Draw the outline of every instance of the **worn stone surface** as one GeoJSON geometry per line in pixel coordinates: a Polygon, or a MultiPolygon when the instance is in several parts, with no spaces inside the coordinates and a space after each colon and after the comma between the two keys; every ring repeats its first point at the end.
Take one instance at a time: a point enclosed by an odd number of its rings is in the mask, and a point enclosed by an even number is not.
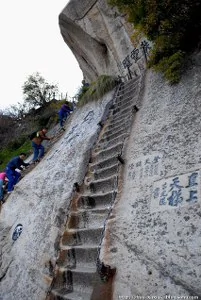
{"type": "Polygon", "coordinates": [[[200,152],[201,146],[200,134],[201,130],[200,116],[201,92],[201,70],[199,65],[191,67],[178,85],[172,86],[168,85],[160,76],[149,71],[146,77],[144,93],[140,104],[140,108],[133,123],[131,134],[124,155],[126,161],[122,170],[123,174],[122,188],[119,193],[119,200],[116,204],[111,220],[108,224],[111,248],[105,250],[105,262],[117,267],[117,273],[115,283],[113,299],[123,299],[127,296],[134,300],[136,296],[146,297],[140,299],[167,299],[166,294],[173,297],[190,296],[195,296],[197,300],[201,295],[201,287],[200,283],[201,277],[201,258],[200,249],[201,245],[200,180],[201,156],[200,152]],[[149,296],[157,298],[145,298],[149,296]]]}
{"type": "Polygon", "coordinates": [[[138,48],[137,60],[131,54],[135,47],[131,41],[131,37],[134,31],[132,26],[126,21],[125,16],[119,13],[116,8],[107,5],[107,0],[89,1],[91,0],[71,0],[68,5],[64,8],[59,17],[60,30],[64,40],[70,48],[75,56],[79,64],[85,78],[90,82],[97,79],[97,77],[103,74],[112,75],[119,75],[124,76],[129,72],[123,67],[122,63],[126,57],[130,60],[131,64],[130,68],[133,73],[140,74],[142,69],[144,69],[144,58],[142,50],[138,44],[137,48],[138,48]]]}
{"type": "Polygon", "coordinates": [[[113,97],[111,92],[98,102],[87,105],[83,108],[76,111],[71,115],[71,119],[67,125],[66,131],[62,137],[51,149],[40,163],[17,184],[14,191],[8,198],[1,211],[0,231],[0,300],[10,300],[45,299],[46,293],[52,279],[52,274],[59,248],[60,236],[65,225],[68,207],[73,195],[73,186],[75,182],[81,183],[84,177],[89,160],[91,150],[100,128],[97,124],[104,116],[107,105],[113,97]],[[17,224],[23,224],[22,233],[15,242],[12,238],[13,232],[17,224]]]}

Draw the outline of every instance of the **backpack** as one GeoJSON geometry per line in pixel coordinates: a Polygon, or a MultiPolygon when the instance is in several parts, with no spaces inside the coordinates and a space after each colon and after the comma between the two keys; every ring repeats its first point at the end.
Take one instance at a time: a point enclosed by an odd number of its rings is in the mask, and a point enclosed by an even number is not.
{"type": "Polygon", "coordinates": [[[39,135],[38,131],[35,131],[33,132],[28,136],[31,141],[33,138],[40,136],[39,135]]]}

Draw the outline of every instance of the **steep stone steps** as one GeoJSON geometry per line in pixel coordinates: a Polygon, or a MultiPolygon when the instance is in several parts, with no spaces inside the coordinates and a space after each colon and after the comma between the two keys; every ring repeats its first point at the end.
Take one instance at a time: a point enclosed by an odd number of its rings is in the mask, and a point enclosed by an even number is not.
{"type": "Polygon", "coordinates": [[[110,189],[115,190],[117,180],[116,178],[116,174],[114,177],[114,175],[105,179],[101,179],[94,181],[90,182],[89,188],[92,193],[102,193],[104,194],[111,191],[112,190],[110,189]]]}
{"type": "Polygon", "coordinates": [[[118,163],[117,163],[114,165],[109,167],[103,168],[98,171],[98,169],[95,173],[94,171],[94,176],[95,180],[97,180],[112,176],[113,175],[117,174],[118,170],[118,163]]]}
{"type": "Polygon", "coordinates": [[[77,206],[83,208],[87,208],[102,207],[109,207],[110,203],[114,200],[116,194],[113,190],[109,192],[104,194],[105,193],[97,194],[99,193],[95,194],[91,193],[90,195],[82,195],[77,201],[77,206]]]}
{"type": "MultiPolygon", "coordinates": [[[[82,192],[77,191],[72,203],[64,233],[61,239],[59,255],[57,261],[57,271],[52,284],[52,287],[47,300],[95,300],[94,293],[102,288],[101,283],[100,276],[97,272],[97,264],[99,261],[99,256],[102,240],[104,235],[105,225],[110,214],[112,205],[115,199],[117,192],[118,174],[120,162],[119,157],[121,155],[125,140],[129,134],[129,130],[134,115],[132,107],[137,104],[139,83],[138,78],[122,85],[121,84],[109,112],[108,122],[104,125],[100,134],[100,138],[92,151],[88,171],[81,189],[82,192]]],[[[102,300],[111,300],[108,298],[102,300]]]]}
{"type": "Polygon", "coordinates": [[[93,162],[98,162],[98,163],[102,161],[102,160],[109,159],[115,157],[120,153],[121,153],[121,150],[123,145],[123,141],[119,143],[106,149],[100,150],[97,149],[97,151],[92,157],[93,162]]]}
{"type": "Polygon", "coordinates": [[[61,247],[63,250],[63,247],[68,246],[79,246],[87,245],[90,247],[96,245],[98,245],[103,230],[103,226],[97,228],[95,227],[87,229],[69,229],[65,231],[62,237],[61,243],[61,247]]]}
{"type": "Polygon", "coordinates": [[[113,122],[115,126],[117,122],[118,123],[122,122],[122,123],[126,121],[128,117],[132,115],[131,114],[133,109],[132,106],[128,111],[124,111],[120,113],[122,114],[115,114],[113,117],[113,122]]]}
{"type": "Polygon", "coordinates": [[[119,100],[115,105],[115,110],[114,108],[113,114],[117,113],[115,112],[126,107],[129,107],[127,106],[133,105],[133,99],[136,98],[132,95],[126,99],[119,100]]]}
{"type": "Polygon", "coordinates": [[[75,228],[81,229],[88,228],[101,227],[104,222],[105,219],[108,214],[108,209],[106,208],[101,209],[101,207],[99,211],[97,209],[96,211],[86,210],[83,212],[76,213],[72,213],[70,214],[67,226],[70,229],[77,229],[75,228]]]}
{"type": "Polygon", "coordinates": [[[118,105],[120,104],[128,102],[128,103],[131,102],[131,98],[132,99],[137,95],[134,92],[136,89],[135,85],[133,88],[123,92],[120,91],[117,95],[115,105],[119,106],[118,105]]]}
{"type": "Polygon", "coordinates": [[[119,90],[115,100],[117,103],[119,100],[126,99],[131,95],[135,95],[134,94],[133,92],[135,91],[138,84],[139,83],[136,83],[130,86],[126,87],[125,86],[124,84],[124,89],[119,90]]]}
{"type": "Polygon", "coordinates": [[[60,256],[57,262],[58,266],[61,267],[65,267],[69,269],[75,269],[77,265],[81,268],[89,267],[93,268],[96,263],[97,260],[98,246],[91,246],[85,245],[83,246],[77,246],[69,247],[71,246],[66,247],[62,246],[62,248],[60,251],[60,256]]]}
{"type": "Polygon", "coordinates": [[[105,141],[103,144],[103,142],[99,144],[99,148],[96,149],[100,150],[100,149],[102,150],[107,148],[108,147],[112,147],[113,145],[121,143],[123,139],[124,140],[128,135],[128,133],[126,130],[125,133],[123,133],[117,137],[109,140],[110,141],[105,141]]]}
{"type": "Polygon", "coordinates": [[[136,84],[133,85],[133,86],[123,90],[119,90],[115,100],[115,104],[119,102],[119,101],[126,100],[129,96],[133,96],[136,95],[132,92],[136,90],[136,84]]]}
{"type": "Polygon", "coordinates": [[[114,113],[113,120],[114,122],[118,120],[121,120],[122,121],[132,114],[133,108],[135,106],[131,106],[133,107],[126,108],[115,114],[114,113]]]}
{"type": "Polygon", "coordinates": [[[135,86],[133,86],[133,87],[126,90],[120,90],[116,98],[116,101],[119,101],[119,99],[125,99],[134,93],[131,92],[135,89],[135,86]]]}
{"type": "Polygon", "coordinates": [[[107,158],[104,159],[104,157],[101,161],[101,158],[98,162],[96,159],[93,163],[90,163],[89,168],[91,171],[91,172],[102,169],[103,168],[109,167],[112,166],[117,163],[117,155],[115,155],[115,156],[107,158]]]}
{"type": "Polygon", "coordinates": [[[128,125],[126,126],[119,126],[115,128],[112,130],[105,131],[102,136],[100,140],[99,141],[98,147],[100,144],[104,144],[104,143],[112,140],[117,138],[121,135],[126,133],[128,130],[129,126],[128,125]]]}
{"type": "MultiPolygon", "coordinates": [[[[106,132],[109,135],[115,134],[120,131],[123,130],[127,131],[129,127],[129,122],[130,124],[129,120],[124,120],[124,122],[119,122],[115,125],[117,126],[107,126],[101,138],[105,136],[106,132]]],[[[100,140],[101,142],[101,139],[100,140]]]]}
{"type": "Polygon", "coordinates": [[[137,87],[137,85],[138,85],[141,78],[140,77],[136,77],[132,79],[123,83],[120,88],[119,93],[123,93],[126,92],[126,91],[137,87]]]}
{"type": "Polygon", "coordinates": [[[127,112],[128,116],[131,112],[133,107],[133,103],[129,103],[128,105],[121,107],[117,107],[113,112],[113,119],[114,121],[116,117],[122,117],[123,114],[124,116],[127,112]]]}
{"type": "Polygon", "coordinates": [[[89,292],[91,293],[83,293],[83,290],[81,293],[72,291],[70,293],[69,290],[66,288],[60,289],[54,289],[51,294],[51,298],[48,299],[53,300],[89,300],[91,296],[92,291],[89,292]]]}
{"type": "Polygon", "coordinates": [[[128,128],[128,125],[127,128],[118,127],[118,130],[114,131],[116,132],[107,131],[109,132],[104,132],[103,136],[102,137],[99,141],[99,145],[100,144],[113,140],[117,138],[121,135],[125,133],[125,132],[128,128]]]}
{"type": "Polygon", "coordinates": [[[115,176],[108,177],[105,179],[101,179],[94,181],[90,182],[89,187],[91,192],[94,193],[102,193],[104,194],[112,190],[115,190],[116,184],[116,173],[115,176]]]}
{"type": "Polygon", "coordinates": [[[58,293],[64,289],[66,289],[66,293],[68,294],[71,292],[84,293],[89,294],[92,292],[92,288],[99,280],[99,278],[96,269],[96,265],[92,266],[94,267],[87,267],[83,268],[75,267],[77,268],[71,270],[67,268],[59,268],[56,279],[54,283],[54,289],[58,293]]]}
{"type": "Polygon", "coordinates": [[[109,132],[108,131],[112,133],[114,132],[114,133],[120,129],[118,128],[122,128],[120,127],[127,129],[129,127],[130,123],[130,117],[127,119],[117,120],[117,121],[112,123],[112,124],[106,126],[105,132],[109,132]]]}

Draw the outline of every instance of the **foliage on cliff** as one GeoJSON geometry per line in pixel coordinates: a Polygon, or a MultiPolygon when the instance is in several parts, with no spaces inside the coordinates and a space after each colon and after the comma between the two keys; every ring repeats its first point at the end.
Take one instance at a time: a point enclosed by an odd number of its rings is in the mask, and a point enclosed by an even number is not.
{"type": "Polygon", "coordinates": [[[158,71],[162,71],[166,79],[168,79],[170,83],[175,83],[179,81],[184,63],[187,54],[196,49],[200,41],[201,35],[201,17],[200,13],[201,9],[201,1],[195,0],[159,0],[161,1],[153,0],[108,0],[109,4],[116,6],[122,11],[127,13],[130,21],[135,25],[135,28],[146,35],[148,39],[154,41],[154,46],[150,60],[149,65],[158,71]]]}
{"type": "Polygon", "coordinates": [[[108,92],[110,91],[119,83],[117,78],[112,76],[105,75],[101,75],[97,80],[97,81],[91,83],[89,86],[83,85],[78,93],[77,97],[78,101],[78,106],[81,106],[91,101],[100,99],[100,98],[108,92]]]}

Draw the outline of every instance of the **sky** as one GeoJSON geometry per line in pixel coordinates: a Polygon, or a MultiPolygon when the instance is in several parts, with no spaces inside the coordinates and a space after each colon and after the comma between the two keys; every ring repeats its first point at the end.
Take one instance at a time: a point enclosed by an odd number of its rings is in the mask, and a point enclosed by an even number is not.
{"type": "Polygon", "coordinates": [[[49,83],[58,84],[59,90],[63,95],[67,94],[69,98],[74,96],[80,87],[83,77],[82,73],[74,56],[71,51],[65,43],[61,35],[58,23],[58,16],[69,1],[65,0],[8,0],[0,2],[0,40],[1,44],[0,49],[0,110],[4,110],[12,105],[16,105],[18,102],[22,103],[24,99],[22,87],[28,76],[38,72],[49,83]]]}

